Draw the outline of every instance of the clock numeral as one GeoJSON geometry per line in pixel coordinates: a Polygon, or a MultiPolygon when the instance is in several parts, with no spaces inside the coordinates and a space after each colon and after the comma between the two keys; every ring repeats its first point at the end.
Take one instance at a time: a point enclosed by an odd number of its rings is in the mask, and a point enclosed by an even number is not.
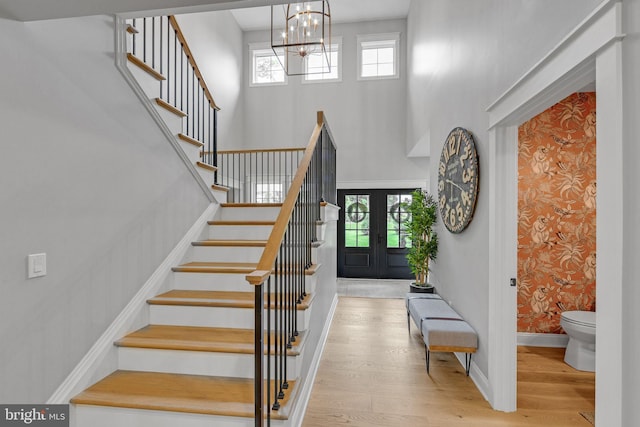
{"type": "Polygon", "coordinates": [[[455,210],[451,209],[448,206],[448,212],[449,222],[452,227],[455,227],[457,221],[456,220],[456,214],[455,210]]]}
{"type": "Polygon", "coordinates": [[[456,211],[458,219],[461,223],[463,221],[464,213],[462,207],[460,203],[458,203],[456,207],[456,211]]]}
{"type": "Polygon", "coordinates": [[[468,192],[466,191],[462,191],[461,194],[461,199],[464,206],[469,205],[471,202],[471,200],[468,192]]]}
{"type": "Polygon", "coordinates": [[[474,175],[474,171],[472,168],[468,168],[465,170],[463,170],[462,177],[463,182],[466,183],[470,182],[473,179],[474,175]]]}
{"type": "Polygon", "coordinates": [[[443,209],[444,208],[446,203],[446,199],[444,195],[443,194],[440,198],[440,209],[443,209]]]}
{"type": "Polygon", "coordinates": [[[464,152],[464,153],[460,158],[461,165],[464,166],[463,163],[465,161],[469,158],[471,157],[471,146],[469,145],[465,145],[464,152]]]}
{"type": "Polygon", "coordinates": [[[443,180],[439,180],[438,189],[440,193],[444,191],[445,185],[444,181],[443,180]]]}
{"type": "Polygon", "coordinates": [[[439,164],[439,174],[442,176],[444,176],[446,171],[446,167],[445,163],[441,162],[439,164]]]}

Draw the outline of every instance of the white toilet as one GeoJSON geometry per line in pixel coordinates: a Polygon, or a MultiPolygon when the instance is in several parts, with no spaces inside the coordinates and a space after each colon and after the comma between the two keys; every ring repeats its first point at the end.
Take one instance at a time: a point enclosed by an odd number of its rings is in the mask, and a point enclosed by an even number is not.
{"type": "Polygon", "coordinates": [[[596,313],[589,311],[566,311],[561,313],[561,317],[560,324],[570,338],[566,349],[564,361],[568,364],[576,369],[583,371],[595,372],[595,353],[596,331],[596,313]]]}

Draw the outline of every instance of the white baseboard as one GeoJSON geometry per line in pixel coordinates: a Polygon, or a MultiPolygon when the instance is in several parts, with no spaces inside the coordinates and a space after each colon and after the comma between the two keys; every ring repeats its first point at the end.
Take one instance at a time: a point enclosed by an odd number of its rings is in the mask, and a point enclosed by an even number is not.
{"type": "MultiPolygon", "coordinates": [[[[490,392],[489,382],[487,378],[484,374],[479,368],[473,360],[473,356],[472,358],[469,375],[472,380],[476,386],[487,402],[490,402],[489,396],[490,392]]],[[[453,353],[463,367],[465,367],[465,353],[453,353]]]]}
{"type": "Polygon", "coordinates": [[[566,334],[537,333],[532,333],[518,332],[517,337],[517,346],[524,346],[547,347],[566,348],[569,338],[566,334]]]}
{"type": "MultiPolygon", "coordinates": [[[[156,295],[168,276],[171,272],[171,268],[179,264],[194,240],[197,240],[207,225],[207,221],[213,217],[219,205],[211,203],[200,217],[131,300],[79,363],[48,400],[47,404],[66,404],[74,396],[90,385],[95,380],[94,375],[107,361],[110,352],[115,356],[113,343],[132,328],[133,324],[146,307],[148,299],[156,295]]],[[[117,365],[117,361],[111,361],[110,365],[117,365]]]]}
{"type": "Polygon", "coordinates": [[[323,352],[325,347],[329,332],[338,303],[338,297],[336,293],[330,309],[316,350],[310,366],[309,372],[305,379],[302,387],[299,401],[296,405],[291,417],[289,426],[294,427],[301,427],[311,394],[323,352]]]}

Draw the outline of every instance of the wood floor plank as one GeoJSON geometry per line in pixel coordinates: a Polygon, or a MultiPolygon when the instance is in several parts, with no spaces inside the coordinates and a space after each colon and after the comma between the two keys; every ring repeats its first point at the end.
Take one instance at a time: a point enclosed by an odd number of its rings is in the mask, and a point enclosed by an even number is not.
{"type": "Polygon", "coordinates": [[[403,300],[356,298],[340,297],[302,427],[346,426],[353,427],[403,427],[407,426],[454,427],[482,426],[487,427],[545,427],[590,426],[589,422],[579,415],[579,411],[595,411],[595,375],[574,370],[563,362],[564,349],[518,348],[518,411],[511,413],[494,411],[480,393],[471,379],[465,375],[464,368],[452,353],[432,353],[430,374],[426,373],[423,341],[413,324],[411,334],[407,334],[406,311],[403,300]]]}

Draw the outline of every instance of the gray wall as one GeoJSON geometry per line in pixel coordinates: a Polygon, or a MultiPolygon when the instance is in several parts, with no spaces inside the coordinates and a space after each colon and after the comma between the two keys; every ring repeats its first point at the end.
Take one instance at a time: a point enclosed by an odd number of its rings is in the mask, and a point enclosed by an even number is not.
{"type": "MultiPolygon", "coordinates": [[[[386,182],[414,180],[425,182],[428,176],[428,160],[424,158],[407,158],[405,151],[406,131],[406,49],[407,41],[406,20],[367,22],[333,26],[332,36],[342,36],[343,52],[342,82],[301,83],[302,76],[289,77],[287,86],[249,87],[250,67],[245,67],[243,84],[245,89],[245,146],[249,148],[306,146],[315,122],[315,112],[322,109],[325,113],[339,151],[337,163],[337,181],[347,188],[352,182],[371,181],[373,186],[386,182]],[[400,79],[371,81],[357,81],[357,35],[383,33],[400,32],[400,79]]],[[[249,64],[249,43],[270,42],[269,31],[245,32],[245,61],[249,64]]]]}
{"type": "Polygon", "coordinates": [[[637,218],[640,211],[640,194],[637,183],[640,182],[640,169],[637,164],[640,157],[640,146],[639,142],[640,128],[640,75],[640,0],[624,0],[623,5],[623,32],[627,35],[623,42],[623,58],[624,135],[624,166],[623,175],[627,184],[622,190],[624,207],[624,223],[625,239],[623,243],[623,281],[622,324],[627,327],[622,332],[623,341],[622,362],[623,383],[621,391],[622,399],[622,426],[635,426],[640,418],[640,406],[637,399],[640,394],[640,369],[637,362],[637,356],[640,352],[640,334],[637,329],[640,324],[640,264],[637,259],[640,252],[640,229],[637,218]]]}
{"type": "Polygon", "coordinates": [[[231,149],[240,146],[244,139],[244,125],[243,100],[241,95],[243,80],[243,33],[230,12],[225,11],[194,14],[180,15],[176,17],[201,72],[205,75],[205,79],[215,101],[221,109],[218,113],[218,143],[220,149],[231,149]]]}
{"type": "MultiPolygon", "coordinates": [[[[479,334],[479,350],[474,360],[486,376],[488,372],[487,348],[488,336],[489,216],[488,166],[485,154],[488,150],[488,116],[485,112],[489,105],[550,50],[598,4],[597,0],[538,1],[488,0],[480,2],[472,0],[433,0],[428,2],[413,1],[408,20],[409,58],[408,67],[407,148],[412,149],[421,144],[429,144],[433,165],[438,161],[443,144],[450,130],[457,126],[465,127],[474,134],[480,159],[480,190],[475,215],[469,227],[462,234],[452,235],[440,223],[438,227],[440,242],[438,259],[433,266],[433,277],[439,292],[469,321],[479,334]]],[[[437,193],[437,168],[430,168],[431,192],[437,193]]]]}
{"type": "Polygon", "coordinates": [[[115,68],[113,19],[108,17],[87,18],[28,23],[0,20],[0,55],[3,69],[0,81],[0,124],[2,143],[0,158],[0,387],[0,403],[45,402],[209,204],[208,199],[115,68]],[[47,277],[26,280],[26,258],[29,253],[47,252],[47,277]]]}

